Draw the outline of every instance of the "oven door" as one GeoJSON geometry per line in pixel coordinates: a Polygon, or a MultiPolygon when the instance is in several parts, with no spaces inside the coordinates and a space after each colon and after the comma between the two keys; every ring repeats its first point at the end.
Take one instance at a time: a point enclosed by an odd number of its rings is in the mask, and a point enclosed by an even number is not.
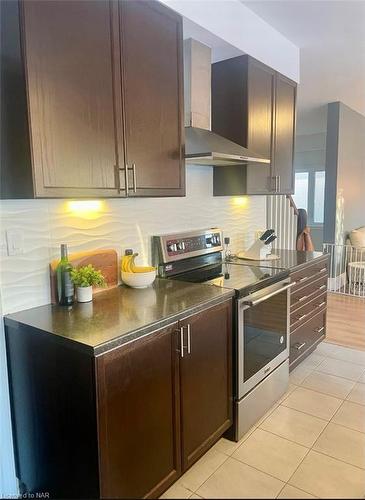
{"type": "Polygon", "coordinates": [[[278,366],[289,357],[289,337],[290,293],[289,288],[292,286],[287,279],[253,293],[237,301],[238,327],[237,349],[238,381],[237,387],[239,399],[246,394],[278,366]]]}

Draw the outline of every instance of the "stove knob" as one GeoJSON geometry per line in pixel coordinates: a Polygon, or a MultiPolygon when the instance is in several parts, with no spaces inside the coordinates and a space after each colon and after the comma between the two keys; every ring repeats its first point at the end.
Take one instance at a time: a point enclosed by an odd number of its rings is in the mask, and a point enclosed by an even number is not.
{"type": "Polygon", "coordinates": [[[170,244],[167,245],[167,250],[170,252],[176,252],[177,250],[177,245],[174,243],[170,244]]]}

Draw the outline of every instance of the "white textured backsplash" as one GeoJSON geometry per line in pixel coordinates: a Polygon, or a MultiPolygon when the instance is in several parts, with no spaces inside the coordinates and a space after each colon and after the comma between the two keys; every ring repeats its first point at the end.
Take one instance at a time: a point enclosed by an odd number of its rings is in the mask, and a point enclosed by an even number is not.
{"type": "Polygon", "coordinates": [[[208,167],[194,167],[187,168],[187,197],[180,198],[109,199],[101,202],[99,211],[95,213],[76,214],[70,210],[70,203],[66,200],[9,200],[1,202],[1,293],[3,314],[44,304],[50,303],[48,263],[59,255],[59,247],[61,243],[68,243],[69,252],[103,248],[114,248],[120,253],[130,246],[141,255],[140,263],[148,263],[150,259],[151,236],[156,234],[205,228],[216,226],[222,228],[225,235],[231,237],[231,247],[233,251],[238,251],[248,246],[254,238],[255,230],[264,228],[266,224],[266,197],[212,197],[212,169],[208,167]],[[24,254],[7,257],[6,242],[6,229],[19,229],[24,235],[24,254]]]}

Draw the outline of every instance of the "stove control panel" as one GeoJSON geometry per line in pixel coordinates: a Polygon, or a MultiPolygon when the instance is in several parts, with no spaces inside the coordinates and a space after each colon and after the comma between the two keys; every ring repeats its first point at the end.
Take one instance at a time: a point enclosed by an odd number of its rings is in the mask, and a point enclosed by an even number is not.
{"type": "Polygon", "coordinates": [[[217,228],[212,228],[208,229],[198,230],[181,233],[174,233],[167,235],[152,236],[152,253],[153,261],[156,266],[196,257],[204,256],[208,254],[218,253],[223,251],[223,234],[221,230],[217,228]]]}
{"type": "Polygon", "coordinates": [[[189,254],[214,248],[220,249],[218,248],[222,245],[220,232],[213,232],[208,234],[177,238],[171,239],[167,239],[166,244],[166,252],[169,257],[180,255],[184,255],[189,258],[189,254]]]}

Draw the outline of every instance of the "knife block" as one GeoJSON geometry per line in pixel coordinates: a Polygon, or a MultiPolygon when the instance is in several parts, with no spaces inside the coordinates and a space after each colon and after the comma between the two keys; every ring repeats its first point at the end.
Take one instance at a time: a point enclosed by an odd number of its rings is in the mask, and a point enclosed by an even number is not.
{"type": "Polygon", "coordinates": [[[249,248],[249,249],[244,252],[244,257],[251,260],[264,260],[266,259],[268,254],[270,254],[271,250],[271,244],[267,245],[262,241],[260,240],[256,240],[249,248]]]}

